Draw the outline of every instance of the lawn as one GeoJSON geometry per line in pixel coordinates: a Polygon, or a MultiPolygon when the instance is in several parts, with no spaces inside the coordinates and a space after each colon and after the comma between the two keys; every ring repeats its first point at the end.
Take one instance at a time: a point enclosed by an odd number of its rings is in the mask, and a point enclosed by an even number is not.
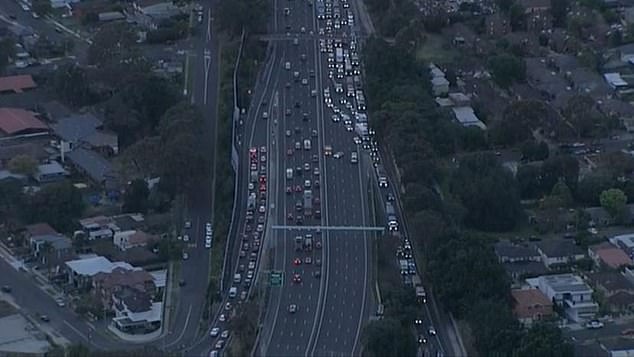
{"type": "Polygon", "coordinates": [[[425,33],[424,35],[424,40],[416,51],[416,58],[426,62],[445,63],[452,62],[459,55],[441,35],[425,33]]]}

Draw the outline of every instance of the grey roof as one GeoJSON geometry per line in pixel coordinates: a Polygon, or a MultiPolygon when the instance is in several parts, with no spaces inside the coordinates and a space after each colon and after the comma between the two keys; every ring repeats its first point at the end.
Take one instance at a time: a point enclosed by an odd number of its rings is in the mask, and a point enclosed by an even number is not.
{"type": "Polygon", "coordinates": [[[537,248],[545,255],[548,257],[567,257],[575,255],[583,255],[584,251],[580,247],[575,244],[574,240],[564,239],[548,239],[536,243],[537,248]]]}
{"type": "Polygon", "coordinates": [[[50,163],[38,165],[38,171],[37,176],[48,175],[66,175],[69,173],[56,161],[51,161],[50,163]]]}
{"type": "Polygon", "coordinates": [[[625,338],[619,337],[618,338],[608,339],[600,341],[600,343],[606,350],[611,351],[622,351],[629,350],[634,351],[634,340],[629,339],[625,338]]]}
{"type": "Polygon", "coordinates": [[[26,176],[20,174],[16,174],[11,172],[8,170],[0,170],[0,181],[7,179],[14,179],[22,181],[22,180],[26,180],[26,176]]]}
{"type": "Polygon", "coordinates": [[[502,240],[494,245],[495,254],[499,257],[518,258],[527,258],[536,256],[540,256],[533,245],[523,245],[511,243],[511,242],[506,240],[502,240]]]}
{"type": "Polygon", "coordinates": [[[40,242],[47,242],[51,244],[55,250],[61,250],[70,249],[72,246],[72,242],[68,237],[61,235],[41,235],[33,238],[33,239],[40,242]]]}
{"type": "Polygon", "coordinates": [[[634,285],[626,278],[621,274],[614,271],[608,271],[604,272],[599,272],[587,275],[593,284],[600,285],[609,291],[619,291],[617,290],[634,291],[634,285]]]}
{"type": "Polygon", "coordinates": [[[152,306],[152,303],[150,295],[144,292],[134,289],[128,287],[124,287],[123,289],[119,290],[114,293],[115,296],[123,301],[129,311],[137,313],[151,310],[152,306]]]}
{"type": "Polygon", "coordinates": [[[38,105],[41,112],[46,115],[52,120],[58,120],[65,117],[71,115],[71,111],[64,105],[57,101],[50,101],[45,103],[38,105]]]}
{"type": "Polygon", "coordinates": [[[529,261],[522,261],[518,262],[508,262],[503,264],[506,272],[511,276],[516,275],[518,276],[522,275],[533,276],[538,276],[546,273],[548,270],[541,262],[529,261]]]}
{"type": "Polygon", "coordinates": [[[66,154],[69,159],[96,182],[103,183],[110,180],[114,180],[116,177],[113,172],[111,163],[96,152],[80,147],[66,154]]]}
{"type": "Polygon", "coordinates": [[[104,124],[92,114],[79,114],[69,116],[62,119],[52,126],[55,134],[64,140],[72,143],[85,142],[93,146],[107,146],[116,147],[118,140],[116,135],[111,133],[107,133],[99,130],[104,124]]]}

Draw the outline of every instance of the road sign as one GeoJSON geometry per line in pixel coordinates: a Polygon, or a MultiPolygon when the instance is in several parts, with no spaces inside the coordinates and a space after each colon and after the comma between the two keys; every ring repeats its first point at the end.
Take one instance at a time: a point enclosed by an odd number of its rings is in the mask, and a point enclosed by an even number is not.
{"type": "Polygon", "coordinates": [[[283,272],[279,271],[272,271],[270,274],[270,285],[273,286],[280,286],[282,285],[283,277],[283,272]]]}

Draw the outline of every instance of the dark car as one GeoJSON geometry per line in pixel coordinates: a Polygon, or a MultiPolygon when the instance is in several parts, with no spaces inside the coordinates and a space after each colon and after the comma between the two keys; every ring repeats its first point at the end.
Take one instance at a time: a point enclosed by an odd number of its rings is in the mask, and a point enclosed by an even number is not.
{"type": "Polygon", "coordinates": [[[1,291],[5,293],[11,293],[12,289],[10,286],[6,285],[5,285],[1,287],[1,291]]]}

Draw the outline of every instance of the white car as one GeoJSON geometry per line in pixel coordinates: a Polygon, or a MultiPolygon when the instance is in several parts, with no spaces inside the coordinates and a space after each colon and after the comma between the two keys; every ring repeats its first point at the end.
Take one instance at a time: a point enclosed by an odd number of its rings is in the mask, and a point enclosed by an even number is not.
{"type": "Polygon", "coordinates": [[[191,221],[186,221],[184,226],[186,230],[187,229],[189,229],[193,226],[192,225],[191,221]]]}
{"type": "Polygon", "coordinates": [[[226,316],[223,314],[222,313],[219,317],[219,321],[221,322],[225,322],[226,320],[226,316]]]}
{"type": "Polygon", "coordinates": [[[221,330],[217,327],[215,327],[211,329],[210,334],[211,337],[217,337],[219,335],[220,331],[221,330]]]}
{"type": "Polygon", "coordinates": [[[429,335],[431,336],[435,336],[437,333],[434,327],[432,326],[430,326],[428,330],[429,335]]]}
{"type": "Polygon", "coordinates": [[[183,237],[183,241],[185,242],[189,242],[189,239],[190,241],[189,235],[185,234],[183,237]]]}
{"type": "Polygon", "coordinates": [[[586,324],[586,328],[591,329],[599,329],[604,327],[604,324],[601,322],[597,320],[591,320],[586,324]]]}
{"type": "Polygon", "coordinates": [[[224,330],[221,335],[221,338],[226,339],[229,337],[229,332],[228,330],[224,330]]]}
{"type": "Polygon", "coordinates": [[[187,252],[183,252],[182,255],[183,260],[187,260],[189,257],[188,253],[187,252]]]}
{"type": "Polygon", "coordinates": [[[339,159],[343,157],[344,155],[344,153],[342,152],[338,152],[334,154],[333,157],[337,159],[339,159]]]}

